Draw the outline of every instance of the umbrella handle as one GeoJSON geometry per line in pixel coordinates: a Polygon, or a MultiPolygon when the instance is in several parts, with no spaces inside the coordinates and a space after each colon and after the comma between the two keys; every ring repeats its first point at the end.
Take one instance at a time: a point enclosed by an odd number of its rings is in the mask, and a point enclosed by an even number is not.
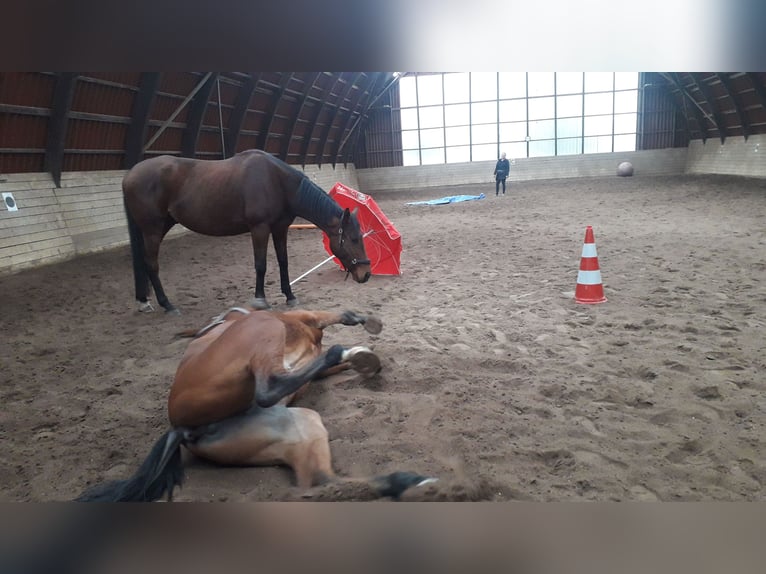
{"type": "MultiPolygon", "coordinates": [[[[290,286],[296,283],[300,280],[330,261],[335,258],[335,255],[331,255],[331,256],[304,273],[297,278],[290,282],[290,286]]],[[[363,235],[363,238],[375,232],[371,230],[363,235]]]]}
{"type": "Polygon", "coordinates": [[[320,263],[301,275],[297,278],[290,282],[290,286],[291,286],[317,269],[328,262],[332,260],[336,256],[332,255],[320,263]]]}

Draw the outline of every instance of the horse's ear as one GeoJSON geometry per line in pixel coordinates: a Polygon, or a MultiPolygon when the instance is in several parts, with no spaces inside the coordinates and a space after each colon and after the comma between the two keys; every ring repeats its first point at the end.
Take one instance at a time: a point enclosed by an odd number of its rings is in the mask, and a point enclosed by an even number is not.
{"type": "Polygon", "coordinates": [[[350,212],[349,208],[345,208],[343,214],[341,218],[341,225],[345,225],[349,220],[350,222],[350,212]]]}

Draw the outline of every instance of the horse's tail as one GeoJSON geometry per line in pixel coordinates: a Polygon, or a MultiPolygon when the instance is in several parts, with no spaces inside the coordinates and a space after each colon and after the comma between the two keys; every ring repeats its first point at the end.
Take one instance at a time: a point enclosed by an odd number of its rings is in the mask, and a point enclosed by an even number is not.
{"type": "Polygon", "coordinates": [[[136,298],[141,301],[145,301],[148,294],[148,286],[149,278],[146,270],[145,257],[145,249],[143,235],[138,225],[130,212],[126,203],[124,203],[125,212],[127,220],[130,241],[135,287],[136,298]]]}
{"type": "Polygon", "coordinates": [[[155,443],[150,452],[135,474],[130,479],[114,481],[97,485],[88,489],[75,499],[76,502],[149,502],[159,499],[167,492],[168,501],[172,499],[173,490],[177,486],[182,486],[183,480],[183,469],[180,446],[186,442],[188,431],[184,429],[174,429],[167,432],[155,443]]]}

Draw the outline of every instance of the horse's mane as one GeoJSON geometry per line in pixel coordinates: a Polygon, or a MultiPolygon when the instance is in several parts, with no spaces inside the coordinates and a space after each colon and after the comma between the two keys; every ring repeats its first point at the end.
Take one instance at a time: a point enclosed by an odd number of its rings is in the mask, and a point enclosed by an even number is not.
{"type": "MultiPolygon", "coordinates": [[[[282,178],[282,185],[291,187],[296,179],[300,182],[297,190],[291,201],[291,206],[297,215],[318,225],[328,223],[332,218],[341,216],[342,210],[334,200],[320,187],[311,181],[307,175],[293,166],[283,161],[274,155],[261,150],[245,150],[236,155],[259,155],[267,157],[271,162],[288,175],[282,178]]],[[[284,190],[289,192],[289,188],[284,190]]]]}
{"type": "Polygon", "coordinates": [[[295,197],[294,208],[297,215],[316,224],[327,223],[334,217],[339,217],[343,210],[338,205],[324,190],[314,183],[306,176],[300,172],[302,176],[302,179],[295,197]]]}

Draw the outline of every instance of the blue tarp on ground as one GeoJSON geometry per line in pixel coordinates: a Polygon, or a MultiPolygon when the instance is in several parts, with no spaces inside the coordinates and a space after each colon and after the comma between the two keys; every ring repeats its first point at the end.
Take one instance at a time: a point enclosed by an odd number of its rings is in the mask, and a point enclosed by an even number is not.
{"type": "Polygon", "coordinates": [[[437,199],[422,201],[410,202],[405,205],[437,205],[461,202],[466,201],[484,199],[486,196],[482,193],[478,195],[463,195],[449,196],[437,199]]]}

